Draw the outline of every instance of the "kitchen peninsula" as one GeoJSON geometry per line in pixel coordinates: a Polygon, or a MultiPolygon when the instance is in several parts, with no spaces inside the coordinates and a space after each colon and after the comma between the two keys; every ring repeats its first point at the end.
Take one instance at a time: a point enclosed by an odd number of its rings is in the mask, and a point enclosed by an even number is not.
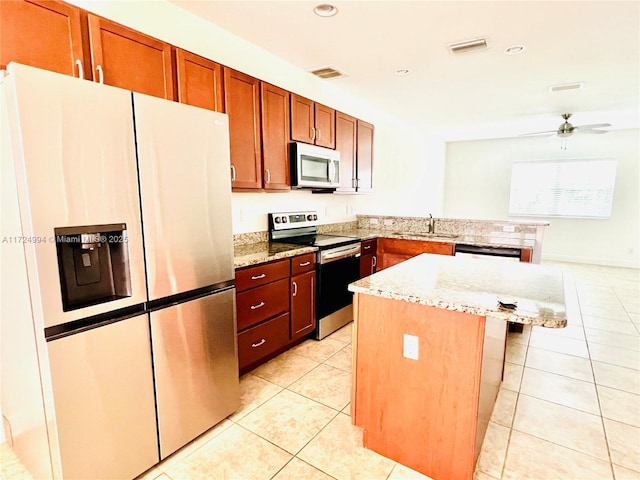
{"type": "Polygon", "coordinates": [[[563,275],[557,268],[517,262],[497,262],[485,259],[423,254],[353,283],[348,287],[355,295],[354,360],[352,384],[352,422],[364,430],[364,446],[438,480],[467,480],[472,478],[475,464],[503,374],[507,321],[560,329],[567,325],[563,275]]]}

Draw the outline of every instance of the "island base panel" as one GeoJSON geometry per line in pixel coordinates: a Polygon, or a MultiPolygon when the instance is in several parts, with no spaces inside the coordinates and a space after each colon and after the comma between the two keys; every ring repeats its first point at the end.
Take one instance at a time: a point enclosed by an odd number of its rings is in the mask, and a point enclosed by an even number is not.
{"type": "Polygon", "coordinates": [[[354,423],[364,429],[364,446],[437,480],[470,480],[473,474],[476,456],[477,428],[486,317],[358,293],[356,297],[356,342],[354,388],[355,394],[354,423]],[[418,361],[403,357],[404,334],[417,335],[419,344],[418,361]]]}

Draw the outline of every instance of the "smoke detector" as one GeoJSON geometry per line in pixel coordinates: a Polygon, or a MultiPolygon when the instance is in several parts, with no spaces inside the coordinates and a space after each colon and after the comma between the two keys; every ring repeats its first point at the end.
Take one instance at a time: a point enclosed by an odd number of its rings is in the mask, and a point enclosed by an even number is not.
{"type": "Polygon", "coordinates": [[[448,45],[448,47],[451,53],[456,54],[464,53],[477,50],[486,49],[488,45],[485,38],[478,38],[480,39],[469,40],[448,45]]]}
{"type": "Polygon", "coordinates": [[[346,76],[348,75],[333,65],[327,65],[325,66],[319,67],[309,70],[309,72],[323,79],[327,79],[336,78],[346,76]]]}

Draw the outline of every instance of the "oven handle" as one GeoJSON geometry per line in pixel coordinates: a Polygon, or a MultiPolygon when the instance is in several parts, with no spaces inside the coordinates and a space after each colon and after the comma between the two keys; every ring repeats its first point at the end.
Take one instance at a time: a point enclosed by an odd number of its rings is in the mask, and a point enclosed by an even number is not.
{"type": "Polygon", "coordinates": [[[324,264],[343,259],[349,257],[356,257],[360,256],[361,252],[361,247],[359,243],[355,245],[350,245],[345,247],[341,247],[322,252],[320,252],[320,259],[319,263],[324,264]]]}

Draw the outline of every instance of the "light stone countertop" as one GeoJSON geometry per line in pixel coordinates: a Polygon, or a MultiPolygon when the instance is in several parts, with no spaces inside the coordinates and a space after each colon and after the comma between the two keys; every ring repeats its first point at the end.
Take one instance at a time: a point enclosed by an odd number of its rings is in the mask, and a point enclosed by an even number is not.
{"type": "Polygon", "coordinates": [[[349,291],[446,309],[497,318],[516,323],[528,324],[561,329],[567,325],[563,272],[558,268],[518,262],[502,262],[491,259],[422,254],[350,284],[349,291]],[[501,307],[497,300],[499,296],[513,297],[518,306],[513,310],[501,307]]]}
{"type": "Polygon", "coordinates": [[[246,245],[234,246],[234,268],[239,268],[268,262],[280,259],[318,251],[317,247],[313,247],[273,242],[259,242],[246,245]]]}
{"type": "Polygon", "coordinates": [[[408,233],[398,233],[381,230],[363,229],[348,230],[340,231],[341,235],[349,236],[367,240],[377,238],[391,238],[426,241],[441,242],[456,244],[468,244],[478,246],[517,248],[519,249],[526,248],[533,249],[533,240],[527,239],[516,239],[500,237],[492,237],[484,235],[454,235],[446,234],[438,235],[438,233],[432,234],[408,233]]]}

